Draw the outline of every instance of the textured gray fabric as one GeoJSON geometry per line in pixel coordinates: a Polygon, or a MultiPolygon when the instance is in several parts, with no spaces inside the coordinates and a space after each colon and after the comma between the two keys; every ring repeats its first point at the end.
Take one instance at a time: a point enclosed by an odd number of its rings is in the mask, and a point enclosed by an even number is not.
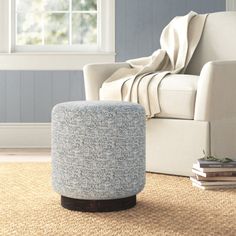
{"type": "Polygon", "coordinates": [[[114,199],[128,197],[139,193],[143,188],[145,184],[145,111],[140,105],[126,102],[103,102],[71,102],[58,104],[53,108],[52,115],[52,182],[55,191],[62,195],[70,198],[96,200],[107,199],[114,199]]]}

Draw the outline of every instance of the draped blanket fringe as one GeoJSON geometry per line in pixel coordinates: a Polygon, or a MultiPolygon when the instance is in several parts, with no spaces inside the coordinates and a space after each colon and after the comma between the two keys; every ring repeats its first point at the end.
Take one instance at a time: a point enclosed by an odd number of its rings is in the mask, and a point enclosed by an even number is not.
{"type": "Polygon", "coordinates": [[[200,15],[192,11],[184,16],[174,18],[163,30],[160,39],[161,49],[156,50],[151,56],[126,61],[130,64],[130,68],[122,68],[118,70],[107,79],[103,84],[100,90],[100,100],[109,100],[126,101],[138,103],[144,106],[148,119],[155,116],[162,110],[159,104],[158,91],[158,87],[162,80],[166,75],[171,74],[184,73],[200,40],[207,15],[208,14],[200,15]]]}

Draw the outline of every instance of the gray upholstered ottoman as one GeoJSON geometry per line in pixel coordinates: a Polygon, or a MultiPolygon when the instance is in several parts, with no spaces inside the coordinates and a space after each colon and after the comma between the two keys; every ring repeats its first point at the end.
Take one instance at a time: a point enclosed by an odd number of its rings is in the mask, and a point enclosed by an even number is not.
{"type": "Polygon", "coordinates": [[[121,210],[133,207],[136,203],[136,194],[140,192],[144,187],[145,183],[145,112],[141,105],[125,102],[69,102],[56,105],[53,109],[52,114],[52,179],[54,190],[61,195],[61,203],[63,207],[73,210],[88,211],[108,211],[121,210]]]}

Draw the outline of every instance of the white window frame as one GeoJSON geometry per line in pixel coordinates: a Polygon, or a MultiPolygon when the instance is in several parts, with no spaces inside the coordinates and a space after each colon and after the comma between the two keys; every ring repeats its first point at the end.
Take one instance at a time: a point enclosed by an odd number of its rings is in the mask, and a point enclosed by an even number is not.
{"type": "Polygon", "coordinates": [[[98,10],[102,13],[98,15],[98,31],[100,31],[98,41],[98,47],[91,48],[71,47],[72,48],[58,46],[60,47],[41,46],[41,48],[37,47],[37,50],[30,48],[20,46],[20,50],[14,47],[14,24],[12,24],[12,14],[15,13],[12,1],[0,0],[0,70],[81,70],[84,65],[91,63],[100,63],[109,62],[107,63],[115,62],[115,0],[98,0],[102,2],[97,6],[102,8],[98,10]]]}

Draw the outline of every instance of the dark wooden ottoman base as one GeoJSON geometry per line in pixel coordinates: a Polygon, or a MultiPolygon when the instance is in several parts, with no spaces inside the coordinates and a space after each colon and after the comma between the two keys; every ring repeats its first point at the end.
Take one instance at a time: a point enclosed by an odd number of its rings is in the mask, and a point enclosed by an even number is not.
{"type": "Polygon", "coordinates": [[[124,210],[134,207],[136,204],[136,195],[130,197],[118,199],[104,200],[83,200],[70,198],[63,196],[61,196],[61,204],[64,208],[75,211],[88,212],[108,212],[124,210]]]}

